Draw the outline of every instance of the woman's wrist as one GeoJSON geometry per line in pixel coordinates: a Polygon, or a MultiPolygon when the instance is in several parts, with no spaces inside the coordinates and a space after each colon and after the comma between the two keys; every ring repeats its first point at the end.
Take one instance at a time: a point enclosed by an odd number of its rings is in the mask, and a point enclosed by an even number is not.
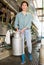
{"type": "Polygon", "coordinates": [[[16,31],[18,31],[18,28],[16,28],[16,31]]]}

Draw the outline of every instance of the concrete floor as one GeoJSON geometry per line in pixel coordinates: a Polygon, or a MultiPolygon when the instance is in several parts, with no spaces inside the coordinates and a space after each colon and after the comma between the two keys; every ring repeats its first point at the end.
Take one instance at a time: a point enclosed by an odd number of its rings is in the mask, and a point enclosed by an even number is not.
{"type": "MultiPolygon", "coordinates": [[[[26,63],[23,65],[39,65],[39,55],[40,43],[36,43],[38,44],[34,44],[33,47],[32,56],[33,54],[33,61],[29,63],[28,54],[26,49],[26,63]]],[[[0,60],[0,65],[22,65],[20,64],[21,62],[21,57],[16,57],[12,55],[2,60],[0,60]]]]}

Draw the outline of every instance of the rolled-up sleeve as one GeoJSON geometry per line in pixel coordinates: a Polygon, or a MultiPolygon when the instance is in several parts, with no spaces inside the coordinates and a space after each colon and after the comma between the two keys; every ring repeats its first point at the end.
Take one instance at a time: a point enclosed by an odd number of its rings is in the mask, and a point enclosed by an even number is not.
{"type": "Polygon", "coordinates": [[[14,28],[18,28],[18,16],[17,14],[14,22],[14,28]]]}

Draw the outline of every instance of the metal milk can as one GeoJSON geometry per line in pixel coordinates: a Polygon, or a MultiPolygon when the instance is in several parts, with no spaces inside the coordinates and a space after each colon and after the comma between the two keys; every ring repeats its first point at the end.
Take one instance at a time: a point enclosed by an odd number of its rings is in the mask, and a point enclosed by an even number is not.
{"type": "Polygon", "coordinates": [[[19,56],[22,55],[23,49],[22,45],[23,47],[22,42],[22,38],[20,32],[18,32],[16,31],[13,35],[12,43],[13,51],[13,55],[19,56]]]}

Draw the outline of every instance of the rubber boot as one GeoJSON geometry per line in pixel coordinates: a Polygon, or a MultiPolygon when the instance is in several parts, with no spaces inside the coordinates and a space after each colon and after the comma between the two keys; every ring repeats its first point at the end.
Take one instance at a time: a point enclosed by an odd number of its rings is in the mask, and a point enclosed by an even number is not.
{"type": "Polygon", "coordinates": [[[32,55],[33,54],[29,53],[28,54],[29,61],[32,61],[32,55]]]}
{"type": "Polygon", "coordinates": [[[25,54],[22,54],[21,58],[22,60],[21,64],[24,64],[25,62],[25,54]]]}

